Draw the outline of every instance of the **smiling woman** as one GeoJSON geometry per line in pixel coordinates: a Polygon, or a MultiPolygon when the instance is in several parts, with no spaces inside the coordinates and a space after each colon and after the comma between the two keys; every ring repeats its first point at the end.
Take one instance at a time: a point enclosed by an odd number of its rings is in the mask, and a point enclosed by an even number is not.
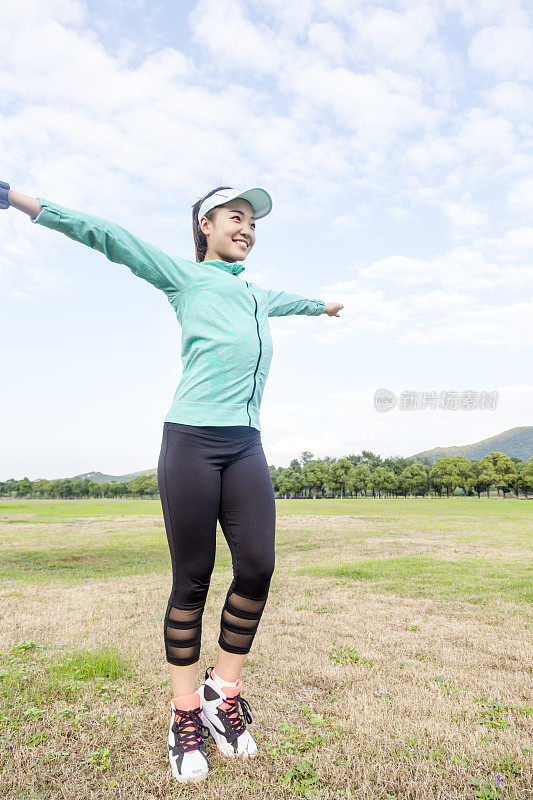
{"type": "Polygon", "coordinates": [[[198,263],[210,258],[221,258],[230,261],[235,259],[235,251],[229,240],[238,246],[238,258],[249,253],[255,242],[255,221],[269,213],[272,207],[270,195],[262,189],[256,188],[241,192],[237,198],[231,187],[219,187],[206,195],[193,206],[193,233],[198,263]]]}
{"type": "Polygon", "coordinates": [[[55,230],[106,255],[109,260],[126,265],[134,273],[165,293],[181,326],[183,373],[165,420],[158,469],[158,482],[172,565],[173,583],[165,614],[163,636],[174,692],[167,743],[171,772],[178,781],[200,780],[209,772],[203,738],[209,731],[223,755],[255,756],[257,747],[245,724],[252,721],[247,702],[241,695],[240,671],[252,644],[265,606],[274,569],[275,507],[274,490],[260,435],[259,410],[273,351],[268,317],[293,315],[336,316],[343,305],[281,291],[266,290],[239,277],[244,270],[243,262],[256,243],[255,221],[269,214],[273,205],[269,193],[258,187],[242,190],[219,186],[193,206],[193,229],[197,261],[172,256],[110,221],[45,200],[19,194],[0,181],[0,208],[15,207],[29,214],[32,222],[55,230]],[[233,577],[221,613],[217,660],[196,692],[195,688],[201,641],[202,618],[215,560],[217,519],[232,553],[233,577]]]}

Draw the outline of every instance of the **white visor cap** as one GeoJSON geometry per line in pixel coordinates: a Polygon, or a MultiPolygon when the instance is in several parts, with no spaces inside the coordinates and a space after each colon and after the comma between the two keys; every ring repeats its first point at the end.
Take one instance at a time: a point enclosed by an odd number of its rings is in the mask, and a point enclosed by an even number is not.
{"type": "Polygon", "coordinates": [[[227,189],[221,190],[213,194],[205,200],[201,205],[198,212],[198,221],[210,210],[216,206],[223,205],[229,201],[239,198],[246,200],[252,205],[256,220],[269,214],[272,208],[272,200],[268,192],[261,188],[251,188],[245,190],[227,189]]]}

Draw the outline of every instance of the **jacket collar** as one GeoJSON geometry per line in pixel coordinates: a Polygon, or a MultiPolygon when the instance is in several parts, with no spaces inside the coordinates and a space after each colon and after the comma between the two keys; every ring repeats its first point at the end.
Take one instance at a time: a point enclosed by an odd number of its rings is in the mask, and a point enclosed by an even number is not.
{"type": "Polygon", "coordinates": [[[216,259],[208,260],[200,263],[214,266],[225,271],[230,273],[236,275],[240,274],[245,268],[242,263],[238,261],[234,262],[226,262],[222,260],[216,259]]]}

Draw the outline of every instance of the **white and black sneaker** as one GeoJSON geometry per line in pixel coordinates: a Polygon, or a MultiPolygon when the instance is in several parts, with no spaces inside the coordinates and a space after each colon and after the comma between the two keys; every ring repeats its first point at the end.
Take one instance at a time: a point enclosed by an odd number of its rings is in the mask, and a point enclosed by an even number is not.
{"type": "Polygon", "coordinates": [[[176,708],[175,700],[171,699],[171,718],[168,736],[168,751],[171,773],[180,782],[204,780],[209,770],[204,740],[209,737],[209,730],[204,726],[200,715],[201,709],[201,699],[197,692],[179,698],[179,708],[176,708]]]}
{"type": "Polygon", "coordinates": [[[212,667],[206,670],[204,683],[199,687],[198,692],[201,698],[201,719],[211,734],[219,751],[222,755],[232,757],[238,755],[245,757],[255,756],[257,752],[257,746],[252,736],[246,728],[245,723],[251,723],[253,718],[249,704],[240,694],[242,687],[242,682],[238,679],[237,686],[224,685],[221,679],[215,680],[211,675],[212,667]]]}

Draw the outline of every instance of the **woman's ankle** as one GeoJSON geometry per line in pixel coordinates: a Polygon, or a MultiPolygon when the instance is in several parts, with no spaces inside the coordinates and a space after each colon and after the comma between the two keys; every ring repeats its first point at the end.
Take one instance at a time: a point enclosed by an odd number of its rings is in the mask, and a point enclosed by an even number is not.
{"type": "Polygon", "coordinates": [[[193,664],[184,666],[168,664],[172,683],[173,696],[176,697],[192,694],[196,691],[197,681],[198,661],[193,664]]]}

